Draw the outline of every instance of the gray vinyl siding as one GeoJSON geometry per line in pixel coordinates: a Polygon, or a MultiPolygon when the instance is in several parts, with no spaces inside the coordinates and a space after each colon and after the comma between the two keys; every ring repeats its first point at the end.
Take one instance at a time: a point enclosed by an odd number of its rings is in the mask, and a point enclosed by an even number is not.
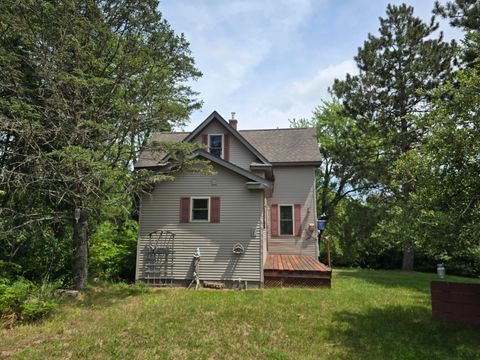
{"type": "Polygon", "coordinates": [[[268,237],[268,228],[270,223],[269,221],[268,202],[266,197],[264,195],[263,205],[263,207],[264,205],[262,217],[263,216],[262,222],[264,222],[265,226],[262,230],[262,265],[265,265],[266,259],[267,261],[268,251],[267,241],[268,237]]]}
{"type": "Polygon", "coordinates": [[[273,195],[268,199],[269,209],[271,204],[286,205],[301,204],[301,213],[302,237],[286,236],[280,236],[273,238],[271,235],[271,229],[270,220],[267,228],[268,232],[268,254],[281,254],[304,255],[318,256],[318,248],[316,238],[316,231],[312,235],[307,231],[309,223],[315,223],[316,217],[315,184],[315,167],[309,166],[297,166],[293,167],[274,167],[273,171],[275,179],[273,195]]]}
{"type": "Polygon", "coordinates": [[[158,183],[152,193],[142,196],[140,204],[140,222],[137,258],[137,279],[142,279],[144,258],[142,254],[149,233],[156,230],[168,230],[175,233],[175,262],[173,274],[176,280],[192,279],[192,256],[198,246],[202,255],[200,265],[200,280],[235,280],[239,279],[260,282],[263,278],[261,227],[263,212],[263,192],[258,190],[248,190],[245,185],[248,180],[223,168],[215,166],[216,174],[209,176],[193,173],[180,174],[174,181],[158,183]],[[180,197],[220,196],[220,223],[203,223],[197,222],[179,223],[180,197]],[[235,243],[241,243],[245,249],[245,253],[239,256],[233,254],[232,250],[235,243]]]}
{"type": "MultiPolygon", "coordinates": [[[[230,135],[229,138],[230,150],[229,154],[230,156],[229,161],[236,165],[245,169],[250,170],[250,164],[256,161],[256,156],[249,151],[246,147],[237,140],[234,136],[230,135]]],[[[203,134],[224,134],[228,131],[217,120],[213,120],[193,141],[198,143],[202,143],[202,138],[203,134]]]]}

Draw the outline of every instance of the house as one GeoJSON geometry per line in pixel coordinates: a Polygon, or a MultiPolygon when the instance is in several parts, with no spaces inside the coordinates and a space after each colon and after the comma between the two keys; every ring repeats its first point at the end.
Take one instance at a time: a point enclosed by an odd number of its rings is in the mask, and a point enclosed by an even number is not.
{"type": "MultiPolygon", "coordinates": [[[[137,256],[136,280],[152,284],[188,284],[194,276],[193,254],[200,255],[199,272],[200,280],[219,281],[229,286],[238,284],[256,287],[279,284],[330,285],[331,270],[317,260],[319,253],[316,226],[315,170],[322,163],[314,128],[301,128],[258,130],[237,130],[237,120],[225,121],[217,112],[213,113],[192,132],[155,133],[151,141],[181,141],[205,144],[205,150],[196,150],[193,156],[210,161],[215,171],[215,175],[206,175],[196,172],[180,173],[174,181],[158,182],[149,193],[141,196],[139,214],[139,236],[137,256]]],[[[160,171],[168,161],[164,154],[154,154],[144,150],[136,165],[137,169],[144,168],[160,171]]]]}

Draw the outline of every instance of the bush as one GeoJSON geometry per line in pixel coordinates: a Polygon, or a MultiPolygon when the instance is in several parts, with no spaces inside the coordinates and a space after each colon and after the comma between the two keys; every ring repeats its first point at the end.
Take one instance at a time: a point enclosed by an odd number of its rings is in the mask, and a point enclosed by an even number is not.
{"type": "Polygon", "coordinates": [[[58,304],[55,294],[58,284],[52,283],[45,283],[37,285],[26,279],[20,278],[14,281],[6,279],[0,279],[0,323],[2,327],[10,327],[19,322],[26,322],[41,318],[50,313],[58,304]]]}
{"type": "Polygon", "coordinates": [[[137,237],[138,225],[136,221],[128,220],[124,222],[116,223],[105,219],[96,229],[92,237],[92,246],[90,250],[90,269],[91,277],[103,280],[117,281],[122,280],[131,282],[134,281],[135,271],[137,237]]]}
{"type": "MultiPolygon", "coordinates": [[[[21,276],[39,284],[44,278],[57,279],[61,278],[67,280],[71,270],[75,247],[73,241],[70,227],[60,224],[26,225],[21,229],[10,232],[0,231],[0,259],[5,259],[0,261],[0,278],[7,278],[14,279],[21,276]]],[[[0,229],[6,229],[13,228],[16,226],[14,222],[0,224],[0,229]]]]}
{"type": "Polygon", "coordinates": [[[12,262],[3,260],[0,259],[0,274],[2,274],[2,277],[5,278],[12,279],[21,274],[22,268],[20,265],[12,262]]]}

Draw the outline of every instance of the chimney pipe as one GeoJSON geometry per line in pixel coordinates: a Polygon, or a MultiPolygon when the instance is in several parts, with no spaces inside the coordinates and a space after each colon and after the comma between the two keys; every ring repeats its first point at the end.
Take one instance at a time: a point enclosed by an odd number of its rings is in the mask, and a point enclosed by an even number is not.
{"type": "Polygon", "coordinates": [[[238,122],[234,117],[235,117],[235,112],[233,112],[231,113],[232,117],[229,121],[230,126],[236,130],[237,130],[237,126],[238,122]]]}

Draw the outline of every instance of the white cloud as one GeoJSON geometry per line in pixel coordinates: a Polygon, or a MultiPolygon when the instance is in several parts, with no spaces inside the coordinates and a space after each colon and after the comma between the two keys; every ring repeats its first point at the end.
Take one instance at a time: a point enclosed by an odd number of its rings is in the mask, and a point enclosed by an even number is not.
{"type": "MultiPolygon", "coordinates": [[[[192,54],[204,76],[191,86],[199,92],[204,104],[202,111],[195,112],[187,129],[192,130],[215,109],[228,119],[231,111],[236,111],[240,129],[253,128],[289,127],[288,119],[310,117],[315,107],[323,100],[329,99],[328,89],[336,78],[344,78],[347,72],[353,74],[357,72],[353,56],[368,32],[376,32],[378,28],[378,16],[384,16],[386,4],[392,1],[399,3],[403,0],[359,0],[352,3],[335,2],[330,0],[203,0],[187,1],[163,0],[160,8],[177,33],[184,32],[191,44],[192,54]]],[[[416,11],[425,19],[429,19],[433,0],[406,0],[415,4],[416,11]]]]}
{"type": "MultiPolygon", "coordinates": [[[[209,114],[211,110],[217,110],[227,117],[230,111],[237,111],[241,119],[243,127],[271,127],[271,121],[282,119],[288,126],[288,118],[297,117],[296,109],[303,106],[302,116],[314,109],[307,109],[311,104],[298,106],[302,99],[294,99],[299,96],[303,98],[305,94],[293,94],[292,89],[300,88],[302,84],[296,83],[276,89],[266,89],[258,78],[258,67],[268,65],[271,58],[281,51],[286,51],[297,43],[303,27],[309,20],[313,12],[313,5],[318,8],[327,0],[280,0],[212,1],[207,0],[191,2],[164,1],[162,6],[165,17],[170,21],[177,32],[184,32],[191,44],[192,52],[199,68],[205,74],[192,86],[199,91],[205,105],[202,112],[194,114],[193,121],[187,128],[193,128],[209,114]],[[240,104],[232,98],[242,97],[247,104],[240,104]],[[269,119],[268,123],[259,123],[253,119],[269,119]]],[[[281,79],[282,84],[289,83],[290,73],[287,78],[281,79]]]]}
{"type": "Polygon", "coordinates": [[[223,117],[230,117],[230,111],[236,111],[240,129],[273,128],[279,127],[284,128],[289,126],[289,119],[310,118],[315,107],[320,105],[321,101],[331,99],[327,89],[333,84],[335,78],[344,79],[347,73],[354,74],[358,72],[355,62],[350,59],[331,65],[319,69],[301,81],[297,80],[292,81],[274,91],[256,92],[247,98],[248,103],[244,104],[239,102],[225,103],[216,106],[206,103],[202,112],[197,114],[196,120],[188,126],[186,130],[192,130],[214,110],[218,110],[223,117]]]}
{"type": "Polygon", "coordinates": [[[162,7],[165,16],[173,25],[177,31],[185,32],[191,44],[191,48],[199,68],[205,75],[194,85],[200,92],[206,103],[220,99],[227,95],[231,94],[243,86],[249,76],[253,76],[255,70],[271,53],[273,49],[286,45],[296,35],[298,30],[311,14],[312,0],[278,0],[214,1],[209,0],[192,2],[164,1],[162,7]]]}
{"type": "Polygon", "coordinates": [[[246,113],[239,113],[239,126],[244,129],[251,128],[289,127],[289,119],[297,118],[310,118],[315,107],[321,103],[321,100],[326,100],[330,98],[328,89],[333,83],[335,78],[344,79],[347,73],[354,74],[358,72],[356,65],[353,59],[349,59],[336,64],[330,65],[319,69],[310,76],[301,81],[295,80],[274,92],[269,93],[263,97],[255,97],[246,109],[246,113]]]}
{"type": "Polygon", "coordinates": [[[358,72],[355,61],[353,59],[349,59],[337,64],[331,65],[321,69],[315,74],[311,80],[303,81],[301,82],[295,81],[291,88],[291,95],[295,98],[301,100],[305,100],[318,99],[320,93],[324,98],[327,94],[327,90],[333,83],[335,78],[343,79],[347,73],[354,74],[358,72]]]}

